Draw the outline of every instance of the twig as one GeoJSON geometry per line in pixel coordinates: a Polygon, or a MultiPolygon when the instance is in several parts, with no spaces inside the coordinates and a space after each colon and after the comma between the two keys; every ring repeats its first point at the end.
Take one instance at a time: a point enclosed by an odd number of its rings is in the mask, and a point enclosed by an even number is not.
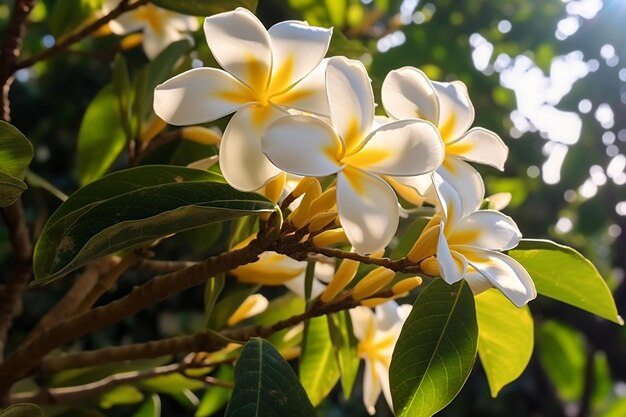
{"type": "Polygon", "coordinates": [[[172,261],[156,260],[143,258],[139,258],[135,266],[140,269],[144,269],[161,274],[168,273],[180,270],[191,266],[197,263],[193,261],[172,261]]]}
{"type": "Polygon", "coordinates": [[[122,0],[118,6],[105,15],[71,35],[47,49],[37,54],[16,63],[13,68],[13,71],[29,67],[40,61],[48,58],[64,50],[73,44],[78,42],[97,30],[104,25],[124,13],[137,8],[148,3],[149,0],[139,0],[132,2],[129,0],[122,0]]]}

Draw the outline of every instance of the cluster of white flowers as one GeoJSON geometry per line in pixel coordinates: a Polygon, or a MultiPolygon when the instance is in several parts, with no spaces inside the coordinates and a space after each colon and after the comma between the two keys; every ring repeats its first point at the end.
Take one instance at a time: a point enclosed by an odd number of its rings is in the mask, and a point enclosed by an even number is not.
{"type": "MultiPolygon", "coordinates": [[[[364,255],[383,251],[397,232],[400,213],[397,192],[414,205],[429,201],[438,209],[407,257],[429,275],[440,276],[450,284],[465,278],[475,294],[495,286],[519,307],[537,296],[532,280],[522,266],[501,252],[515,247],[522,237],[513,219],[493,209],[480,210],[485,193],[482,177],[467,162],[477,162],[502,170],[509,150],[497,134],[482,128],[471,128],[475,112],[463,82],[446,83],[431,81],[419,69],[407,67],[390,72],[382,83],[381,100],[388,117],[375,116],[375,99],[366,69],[360,61],[339,57],[325,58],[333,30],[309,26],[305,21],[283,21],[267,30],[251,12],[242,8],[205,19],[204,29],[211,52],[223,69],[195,68],[174,77],[155,88],[154,109],[157,115],[172,125],[190,125],[214,121],[234,112],[223,134],[219,152],[220,169],[229,184],[242,191],[262,191],[265,185],[287,173],[303,177],[337,176],[332,186],[339,222],[355,252],[364,255]]],[[[372,310],[362,306],[352,314],[362,356],[367,360],[365,401],[370,413],[381,390],[388,392],[388,365],[394,345],[405,316],[392,300],[375,319],[372,310]],[[394,315],[383,314],[384,309],[394,310],[394,315]]],[[[266,285],[283,284],[296,277],[302,278],[304,266],[294,261],[287,267],[279,267],[289,260],[283,255],[264,253],[259,263],[239,268],[232,273],[244,281],[267,276],[266,285]],[[275,271],[269,275],[263,273],[267,267],[275,271]]],[[[342,287],[330,282],[328,292],[337,293],[356,274],[356,267],[348,265],[340,272],[342,287]]]]}

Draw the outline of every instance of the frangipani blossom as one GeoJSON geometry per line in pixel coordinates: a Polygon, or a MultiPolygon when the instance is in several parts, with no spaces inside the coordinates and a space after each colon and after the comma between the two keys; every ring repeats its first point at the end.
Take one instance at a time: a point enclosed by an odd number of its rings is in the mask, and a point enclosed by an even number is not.
{"type": "MultiPolygon", "coordinates": [[[[382,92],[382,102],[387,113],[396,119],[419,118],[430,121],[437,127],[445,145],[445,160],[437,173],[460,193],[470,207],[479,204],[467,198],[484,194],[484,185],[478,172],[465,161],[469,161],[489,165],[502,171],[508,155],[508,148],[496,133],[479,127],[470,128],[474,121],[474,108],[470,100],[466,86],[460,80],[449,83],[430,81],[422,71],[412,67],[403,67],[388,74],[383,83],[382,92]]],[[[402,184],[412,186],[423,195],[432,183],[429,176],[399,180],[402,184]]]]}
{"type": "Polygon", "coordinates": [[[443,146],[436,130],[430,123],[414,119],[395,121],[373,129],[375,103],[369,78],[362,63],[341,57],[333,57],[328,62],[326,72],[326,85],[332,126],[321,119],[309,116],[292,115],[281,118],[270,126],[262,140],[263,151],[278,168],[293,174],[312,177],[323,177],[337,173],[336,197],[339,220],[351,244],[358,254],[369,254],[384,248],[394,235],[398,224],[398,201],[393,189],[380,177],[385,176],[413,176],[433,171],[439,166],[443,158],[443,146]]]}
{"type": "MultiPolygon", "coordinates": [[[[109,26],[112,32],[119,35],[123,35],[138,31],[143,31],[143,48],[148,58],[153,59],[170,44],[184,38],[188,39],[192,42],[192,38],[186,33],[196,31],[199,27],[197,18],[193,16],[188,16],[158,7],[151,4],[147,4],[122,14],[109,22],[109,26]]],[[[104,12],[107,13],[114,9],[120,2],[120,0],[105,0],[103,6],[104,12]]]]}
{"type": "MultiPolygon", "coordinates": [[[[442,210],[437,243],[436,255],[440,274],[445,281],[451,284],[465,278],[474,292],[479,293],[492,287],[497,288],[519,308],[536,297],[536,290],[530,275],[516,260],[500,252],[516,247],[522,237],[516,223],[509,217],[497,211],[491,210],[478,210],[478,206],[468,207],[457,192],[447,183],[435,176],[435,184],[442,210]]],[[[483,196],[474,196],[473,200],[482,201],[483,196]]]]}
{"type": "Polygon", "coordinates": [[[376,414],[375,405],[382,391],[389,405],[393,410],[389,381],[389,368],[394,348],[404,322],[412,309],[410,305],[399,305],[393,300],[377,306],[374,313],[370,308],[359,306],[349,311],[351,317],[354,334],[358,341],[358,355],[365,360],[363,391],[363,400],[369,415],[376,414]]]}
{"type": "Polygon", "coordinates": [[[252,191],[258,189],[282,171],[269,162],[261,150],[260,139],[266,128],[271,122],[286,115],[289,108],[324,115],[329,114],[325,95],[323,58],[327,51],[333,30],[310,26],[306,22],[294,21],[279,22],[267,31],[255,15],[240,7],[234,11],[222,13],[206,18],[204,28],[207,41],[213,55],[223,69],[209,68],[196,68],[178,75],[158,86],[155,91],[154,102],[155,113],[172,125],[188,125],[212,121],[235,112],[224,132],[220,148],[220,167],[228,183],[239,190],[252,191]]]}

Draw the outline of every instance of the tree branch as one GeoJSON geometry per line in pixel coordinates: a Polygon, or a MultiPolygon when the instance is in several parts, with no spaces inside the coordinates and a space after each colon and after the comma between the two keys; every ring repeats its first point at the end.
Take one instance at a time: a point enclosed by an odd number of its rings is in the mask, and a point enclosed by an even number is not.
{"type": "Polygon", "coordinates": [[[14,71],[31,66],[38,62],[46,59],[64,50],[73,44],[78,42],[97,30],[112,20],[124,13],[137,8],[148,3],[149,0],[139,0],[132,2],[129,0],[122,0],[118,6],[105,15],[59,42],[47,49],[39,53],[21,61],[17,62],[13,68],[14,71]]]}

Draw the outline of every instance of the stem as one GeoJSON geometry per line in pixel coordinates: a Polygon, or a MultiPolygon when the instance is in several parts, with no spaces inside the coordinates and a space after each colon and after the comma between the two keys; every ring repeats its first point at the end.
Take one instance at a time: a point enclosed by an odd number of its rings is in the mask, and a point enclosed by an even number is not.
{"type": "Polygon", "coordinates": [[[109,304],[69,318],[58,323],[43,332],[28,343],[22,345],[8,357],[0,367],[0,398],[4,397],[14,383],[25,376],[46,355],[56,348],[64,344],[135,314],[147,307],[186,289],[202,284],[211,276],[257,260],[259,255],[277,238],[271,233],[254,240],[245,248],[209,258],[205,261],[179,271],[157,277],[145,284],[132,290],[129,294],[109,304]]]}
{"type": "Polygon", "coordinates": [[[46,59],[61,52],[73,44],[78,42],[97,30],[112,20],[124,13],[137,8],[148,3],[149,0],[139,0],[132,2],[129,0],[122,0],[119,5],[110,12],[69,36],[47,49],[37,54],[16,63],[13,68],[13,71],[29,67],[38,62],[46,59]]]}

